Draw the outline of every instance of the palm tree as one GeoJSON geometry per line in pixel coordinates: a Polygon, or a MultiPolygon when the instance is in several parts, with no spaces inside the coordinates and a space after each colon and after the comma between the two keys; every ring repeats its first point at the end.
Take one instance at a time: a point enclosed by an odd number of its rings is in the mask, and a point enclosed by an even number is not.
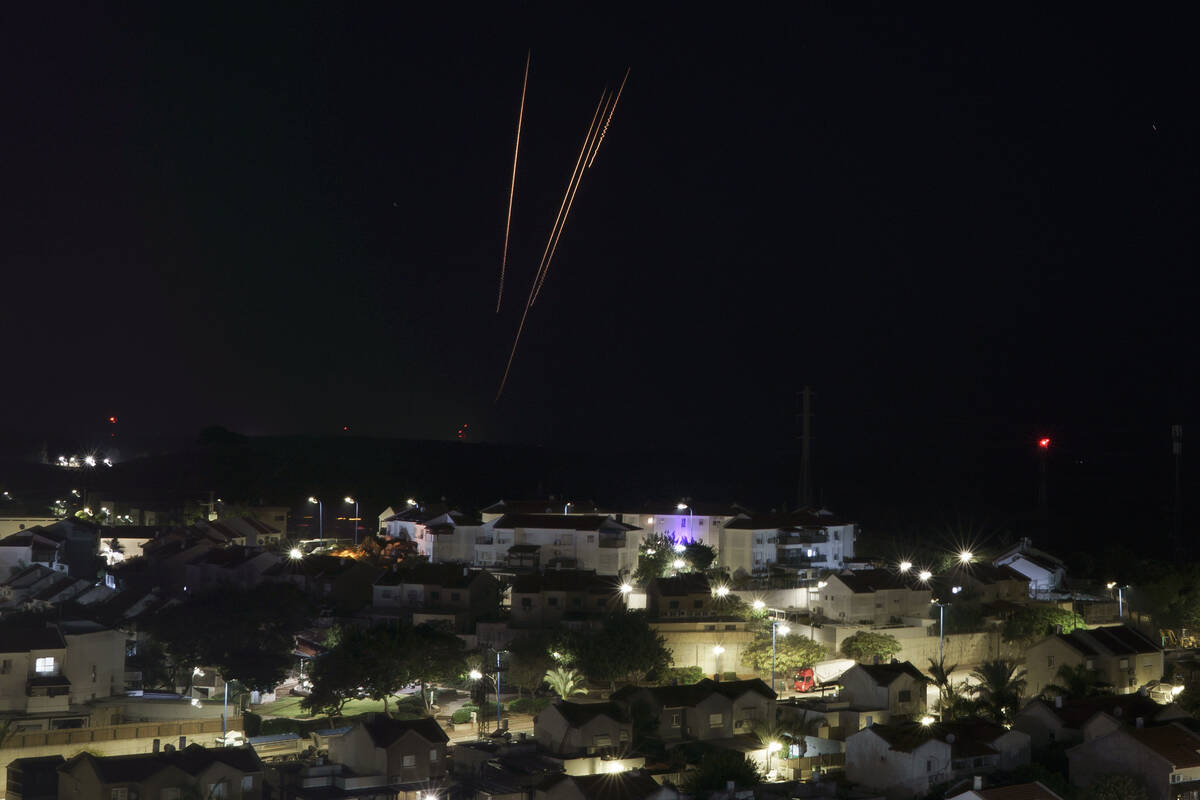
{"type": "Polygon", "coordinates": [[[1090,669],[1084,664],[1074,665],[1062,664],[1057,671],[1058,683],[1047,685],[1044,690],[1053,695],[1060,695],[1070,698],[1077,698],[1112,694],[1112,685],[1104,681],[1098,670],[1090,669]]]}
{"type": "Polygon", "coordinates": [[[584,676],[572,668],[560,667],[546,671],[545,681],[555,693],[564,699],[571,695],[586,694],[587,690],[584,686],[584,676]]]}
{"type": "Polygon", "coordinates": [[[969,710],[970,701],[964,695],[960,687],[953,686],[950,676],[958,667],[957,663],[946,667],[944,659],[934,661],[931,657],[929,671],[939,692],[938,709],[942,719],[946,720],[965,715],[969,710]]]}
{"type": "Polygon", "coordinates": [[[1015,662],[1004,659],[985,661],[971,676],[979,682],[968,689],[978,700],[980,713],[998,723],[1005,723],[1018,707],[1026,686],[1026,671],[1015,662]]]}

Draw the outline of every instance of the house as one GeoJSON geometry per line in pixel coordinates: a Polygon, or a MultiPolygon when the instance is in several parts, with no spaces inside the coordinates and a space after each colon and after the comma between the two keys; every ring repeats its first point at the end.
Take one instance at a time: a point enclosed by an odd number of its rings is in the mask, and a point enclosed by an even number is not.
{"type": "Polygon", "coordinates": [[[1038,597],[1059,589],[1065,581],[1066,571],[1064,562],[1052,555],[1033,547],[1031,539],[1023,537],[1019,542],[995,558],[992,563],[996,566],[1008,566],[1029,579],[1029,592],[1031,597],[1038,597]]]}
{"type": "Polygon", "coordinates": [[[646,587],[648,617],[653,620],[679,618],[707,618],[720,616],[717,600],[707,578],[701,573],[685,573],[674,576],[656,578],[646,587]]]}
{"type": "Polygon", "coordinates": [[[576,702],[560,701],[544,709],[534,717],[534,735],[537,743],[550,752],[559,755],[595,754],[621,756],[629,749],[632,737],[632,721],[625,708],[614,702],[576,702]]]}
{"type": "Polygon", "coordinates": [[[979,788],[970,790],[951,796],[950,800],[1063,800],[1063,798],[1040,782],[1031,782],[987,789],[979,788]]]}
{"type": "Polygon", "coordinates": [[[529,629],[552,628],[564,622],[580,621],[623,607],[619,578],[598,575],[592,570],[549,570],[544,573],[519,574],[514,578],[511,590],[510,623],[513,628],[529,629]]]}
{"type": "Polygon", "coordinates": [[[282,556],[254,547],[236,544],[228,547],[210,549],[198,558],[186,564],[184,570],[186,585],[191,592],[201,592],[221,586],[228,586],[249,589],[261,582],[268,571],[283,561],[282,556]]]}
{"type": "Polygon", "coordinates": [[[886,710],[892,723],[906,719],[919,720],[927,712],[926,686],[929,681],[910,661],[873,665],[857,664],[846,671],[840,678],[843,688],[841,699],[846,700],[857,710],[886,710]]]}
{"type": "Polygon", "coordinates": [[[36,625],[9,623],[0,627],[0,715],[22,715],[21,730],[39,730],[77,726],[89,716],[85,703],[125,692],[125,634],[90,622],[65,622],[50,625],[36,625]]]}
{"type": "Polygon", "coordinates": [[[384,775],[391,786],[400,786],[402,792],[417,792],[428,787],[431,781],[441,781],[447,774],[446,748],[449,738],[435,719],[428,717],[412,720],[397,720],[381,714],[369,714],[366,719],[355,724],[351,730],[343,735],[330,738],[328,744],[330,761],[344,765],[360,775],[384,775]]]}
{"type": "Polygon", "coordinates": [[[1018,603],[1029,600],[1031,582],[1028,577],[1007,565],[998,566],[986,563],[974,563],[954,571],[953,576],[972,596],[985,603],[995,603],[999,602],[1018,603]]]}
{"type": "Polygon", "coordinates": [[[1026,652],[1027,690],[1029,696],[1038,696],[1048,686],[1057,682],[1059,669],[1064,665],[1082,666],[1098,671],[1102,680],[1110,684],[1117,693],[1131,693],[1151,681],[1162,680],[1164,664],[1162,649],[1158,644],[1128,625],[1117,625],[1086,630],[1080,629],[1067,634],[1054,634],[1028,648],[1026,652]]]}
{"type": "Polygon", "coordinates": [[[927,617],[932,597],[930,589],[916,580],[897,575],[886,569],[848,570],[828,576],[812,602],[814,614],[836,622],[882,625],[904,617],[927,617]]]}
{"type": "Polygon", "coordinates": [[[66,542],[66,538],[46,533],[46,528],[37,527],[10,534],[0,540],[0,578],[7,578],[35,564],[39,564],[56,571],[67,572],[68,568],[63,550],[66,542]]]}
{"type": "Polygon", "coordinates": [[[428,622],[445,622],[457,633],[473,633],[477,619],[498,614],[500,599],[500,584],[489,572],[455,564],[430,564],[422,563],[408,569],[394,569],[379,576],[373,585],[372,616],[386,616],[386,611],[399,612],[411,617],[413,625],[428,622]]]}
{"type": "Polygon", "coordinates": [[[406,539],[416,544],[418,553],[424,556],[432,563],[462,563],[489,566],[496,563],[496,559],[487,560],[476,557],[476,544],[482,533],[479,519],[467,513],[442,504],[411,505],[383,520],[387,537],[392,538],[406,539]]]}
{"type": "Polygon", "coordinates": [[[1051,700],[1036,698],[1024,706],[1014,718],[1013,727],[1030,735],[1033,748],[1041,748],[1053,744],[1075,744],[1085,740],[1085,729],[1094,734],[1102,729],[1105,734],[1112,728],[1090,724],[1092,720],[1101,715],[1124,724],[1135,725],[1139,718],[1146,725],[1159,725],[1175,720],[1190,719],[1190,715],[1176,703],[1161,705],[1142,693],[1120,695],[1104,695],[1082,698],[1066,698],[1059,696],[1051,700]]]}
{"type": "Polygon", "coordinates": [[[648,687],[627,686],[614,693],[611,699],[625,708],[632,719],[653,719],[657,721],[654,737],[668,743],[690,740],[726,739],[735,735],[752,733],[756,726],[773,722],[776,716],[776,694],[760,679],[717,682],[705,679],[693,685],[648,687]]]}
{"type": "Polygon", "coordinates": [[[743,511],[722,526],[717,539],[718,563],[734,574],[762,573],[773,567],[792,571],[801,579],[814,578],[822,571],[843,569],[847,558],[854,556],[856,524],[838,518],[830,511],[823,509],[801,509],[791,512],[762,514],[743,511]]]}
{"type": "Polygon", "coordinates": [[[206,798],[228,798],[232,800],[259,800],[264,797],[262,762],[250,746],[207,749],[193,743],[183,749],[144,754],[100,757],[84,751],[65,762],[58,770],[58,794],[64,798],[91,798],[109,800],[145,800],[189,797],[197,790],[206,798]]]}
{"type": "Polygon", "coordinates": [[[243,516],[198,523],[194,528],[200,533],[225,544],[253,547],[265,547],[276,545],[286,537],[286,528],[278,528],[254,516],[243,516]]]}
{"type": "Polygon", "coordinates": [[[480,539],[491,542],[480,546],[494,548],[496,558],[515,568],[567,568],[593,570],[602,575],[622,575],[636,570],[639,544],[643,533],[635,526],[620,522],[611,516],[598,514],[547,514],[507,513],[483,524],[480,539]]]}
{"type": "Polygon", "coordinates": [[[642,771],[625,772],[584,776],[562,775],[550,777],[537,786],[533,794],[533,800],[679,800],[680,796],[678,790],[666,785],[659,784],[652,776],[642,771]]]}
{"type": "Polygon", "coordinates": [[[1098,778],[1111,773],[1122,773],[1136,776],[1146,785],[1152,800],[1194,800],[1200,791],[1200,737],[1177,722],[1153,727],[1118,727],[1106,735],[1078,744],[1067,751],[1070,781],[1074,786],[1087,787],[1098,778]]]}
{"type": "Polygon", "coordinates": [[[6,791],[4,797],[8,800],[58,800],[58,768],[66,762],[62,754],[36,757],[19,758],[10,762],[7,767],[6,791]]]}
{"type": "Polygon", "coordinates": [[[1002,770],[1007,771],[1030,763],[1030,740],[1028,735],[983,720],[971,719],[925,725],[915,722],[885,725],[876,724],[850,735],[846,740],[846,774],[850,781],[878,791],[886,791],[891,798],[903,798],[924,795],[933,785],[1002,770]]]}

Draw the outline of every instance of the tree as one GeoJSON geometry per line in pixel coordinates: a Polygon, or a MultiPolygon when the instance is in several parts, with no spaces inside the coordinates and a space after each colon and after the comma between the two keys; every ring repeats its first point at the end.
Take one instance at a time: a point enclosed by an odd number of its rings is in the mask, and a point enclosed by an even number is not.
{"type": "Polygon", "coordinates": [[[1069,633],[1077,629],[1086,627],[1084,620],[1078,613],[1055,607],[1040,604],[1025,607],[1013,614],[1004,624],[1002,634],[1006,641],[1030,644],[1056,632],[1061,627],[1061,633],[1069,633]]]}
{"type": "Polygon", "coordinates": [[[565,699],[573,695],[586,694],[587,690],[584,686],[584,676],[572,668],[555,668],[546,672],[544,680],[559,697],[565,699]]]}
{"type": "Polygon", "coordinates": [[[649,676],[659,674],[670,668],[672,661],[671,651],[666,647],[665,639],[650,627],[644,611],[623,611],[607,614],[600,629],[581,632],[572,638],[571,645],[578,665],[588,677],[595,681],[609,683],[614,690],[618,681],[638,685],[649,676]]]}
{"type": "Polygon", "coordinates": [[[355,696],[359,680],[357,666],[347,652],[338,646],[318,656],[314,661],[310,673],[312,683],[311,694],[301,700],[301,707],[311,712],[324,713],[332,717],[340,717],[345,704],[355,696]]]}
{"type": "Polygon", "coordinates": [[[1088,800],[1149,800],[1149,795],[1143,783],[1135,777],[1124,774],[1108,774],[1098,778],[1087,787],[1084,797],[1088,800]]]}
{"type": "Polygon", "coordinates": [[[153,638],[164,646],[176,668],[190,677],[193,667],[213,667],[227,681],[237,679],[253,690],[269,691],[282,681],[293,664],[294,634],[309,623],[313,612],[311,604],[299,589],[289,584],[262,584],[248,591],[225,587],[201,594],[191,595],[182,603],[165,608],[147,622],[147,629],[153,638]]]}
{"type": "Polygon", "coordinates": [[[645,586],[653,580],[667,574],[668,569],[674,558],[673,542],[660,534],[655,534],[646,537],[639,547],[638,564],[633,576],[635,582],[640,585],[645,586]]]}
{"type": "Polygon", "coordinates": [[[1097,695],[1106,695],[1114,693],[1112,685],[1104,681],[1100,672],[1095,669],[1090,669],[1083,663],[1078,665],[1062,664],[1057,671],[1057,682],[1046,686],[1045,691],[1052,695],[1060,695],[1070,698],[1079,698],[1097,695]]]}
{"type": "MultiPolygon", "coordinates": [[[[775,651],[775,667],[777,673],[790,673],[806,667],[810,667],[823,660],[827,655],[825,647],[803,636],[776,636],[775,651]]],[[[742,660],[758,672],[767,672],[771,669],[772,646],[769,628],[767,632],[756,637],[754,641],[742,651],[742,660]]]]}
{"type": "Polygon", "coordinates": [[[939,698],[938,709],[943,721],[967,715],[970,711],[970,702],[957,687],[953,685],[950,676],[957,668],[957,664],[946,666],[944,660],[935,661],[931,658],[929,671],[939,691],[939,698]]]}
{"type": "Polygon", "coordinates": [[[532,693],[543,685],[547,672],[553,669],[558,663],[550,654],[553,647],[551,638],[543,634],[531,634],[514,640],[509,646],[510,659],[506,677],[509,684],[517,687],[519,696],[522,689],[532,693]]]}
{"type": "Polygon", "coordinates": [[[414,681],[420,684],[424,704],[427,712],[431,710],[431,699],[427,690],[429,684],[446,683],[460,678],[467,670],[466,645],[457,635],[441,626],[428,624],[421,624],[412,629],[413,635],[406,638],[406,651],[403,655],[414,681]]]}
{"type": "Polygon", "coordinates": [[[702,572],[708,569],[716,559],[716,551],[713,547],[697,542],[688,542],[683,553],[683,558],[689,565],[692,570],[702,572]]]}
{"type": "Polygon", "coordinates": [[[683,788],[689,794],[706,797],[712,792],[724,790],[731,780],[735,786],[745,788],[755,786],[761,782],[762,776],[754,762],[748,757],[735,751],[725,750],[716,750],[705,755],[696,769],[686,774],[683,781],[683,788]]]}
{"type": "Polygon", "coordinates": [[[981,714],[999,724],[1009,722],[1012,715],[1018,708],[1027,683],[1025,679],[1026,671],[1015,662],[1004,659],[997,659],[984,662],[977,670],[971,672],[977,683],[970,686],[969,691],[977,698],[981,714]]]}
{"type": "Polygon", "coordinates": [[[860,631],[844,640],[841,648],[842,652],[846,657],[859,662],[870,663],[876,663],[887,660],[900,651],[901,647],[899,642],[894,636],[870,631],[860,631]]]}

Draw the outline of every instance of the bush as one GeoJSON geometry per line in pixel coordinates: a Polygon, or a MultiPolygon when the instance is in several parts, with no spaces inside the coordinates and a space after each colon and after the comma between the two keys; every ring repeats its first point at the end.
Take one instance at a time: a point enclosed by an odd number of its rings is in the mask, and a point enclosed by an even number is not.
{"type": "Polygon", "coordinates": [[[301,733],[301,726],[299,721],[291,718],[274,718],[261,721],[258,734],[263,736],[290,733],[301,733]]]}
{"type": "Polygon", "coordinates": [[[727,671],[722,674],[722,680],[729,681],[735,681],[739,679],[736,672],[727,671]]]}
{"type": "Polygon", "coordinates": [[[519,698],[510,702],[506,707],[510,712],[528,714],[536,714],[547,707],[552,701],[548,698],[519,698]]]}
{"type": "Polygon", "coordinates": [[[457,725],[470,722],[472,713],[478,713],[478,706],[466,705],[453,713],[451,717],[451,722],[457,725]]]}
{"type": "Polygon", "coordinates": [[[253,737],[261,735],[260,733],[263,720],[261,715],[248,711],[243,713],[243,726],[244,732],[247,737],[253,737]]]}
{"type": "Polygon", "coordinates": [[[701,667],[693,665],[693,666],[674,668],[666,670],[663,676],[664,685],[692,685],[697,683],[705,677],[705,673],[701,667]]]}

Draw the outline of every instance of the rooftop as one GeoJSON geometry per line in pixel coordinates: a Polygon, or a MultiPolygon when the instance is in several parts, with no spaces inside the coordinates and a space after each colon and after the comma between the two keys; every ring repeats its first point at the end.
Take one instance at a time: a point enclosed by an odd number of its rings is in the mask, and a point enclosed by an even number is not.
{"type": "MultiPolygon", "coordinates": [[[[1063,800],[1060,796],[1049,789],[1039,782],[1033,782],[989,789],[977,790],[973,793],[983,800],[1063,800]]],[[[956,795],[953,800],[964,795],[956,795]]]]}
{"type": "Polygon", "coordinates": [[[542,782],[537,788],[547,790],[563,781],[572,781],[585,800],[642,800],[661,791],[663,787],[648,774],[640,771],[621,772],[622,773],[572,776],[563,774],[551,777],[542,782]]]}
{"type": "Polygon", "coordinates": [[[1127,625],[1119,625],[1085,630],[1080,629],[1067,634],[1055,634],[1068,645],[1084,655],[1094,656],[1099,655],[1128,655],[1161,652],[1161,646],[1127,625]]]}
{"type": "Polygon", "coordinates": [[[866,673],[878,686],[888,686],[902,676],[906,675],[922,683],[930,681],[927,677],[909,661],[873,665],[859,664],[856,667],[866,673]]]}
{"type": "Polygon", "coordinates": [[[615,533],[640,529],[634,526],[618,522],[610,516],[596,514],[566,515],[560,513],[544,514],[529,514],[507,513],[492,523],[492,528],[501,530],[518,529],[537,529],[583,531],[611,531],[615,533]]]}
{"type": "Polygon", "coordinates": [[[625,722],[629,721],[625,712],[619,704],[612,702],[581,703],[565,701],[561,701],[552,705],[572,727],[578,727],[584,725],[599,716],[606,716],[618,722],[625,722]]]}
{"type": "Polygon", "coordinates": [[[1129,728],[1125,731],[1137,741],[1170,762],[1175,769],[1196,767],[1200,767],[1200,737],[1181,726],[1173,724],[1144,728],[1129,728]]]}
{"type": "Polygon", "coordinates": [[[926,590],[926,587],[911,583],[886,569],[871,569],[867,570],[847,571],[828,577],[829,581],[838,580],[854,593],[871,593],[882,590],[926,590]]]}
{"type": "Polygon", "coordinates": [[[215,762],[224,763],[242,772],[262,772],[262,764],[252,747],[206,748],[193,744],[178,751],[131,755],[98,757],[86,752],[81,753],[66,762],[59,770],[69,773],[83,758],[90,761],[103,783],[130,783],[144,781],[166,768],[176,767],[193,776],[198,774],[215,762]]]}
{"type": "Polygon", "coordinates": [[[379,714],[376,714],[362,723],[375,745],[379,747],[387,747],[409,732],[415,732],[427,741],[433,743],[447,743],[449,738],[438,722],[429,716],[413,720],[399,720],[379,714]]]}

